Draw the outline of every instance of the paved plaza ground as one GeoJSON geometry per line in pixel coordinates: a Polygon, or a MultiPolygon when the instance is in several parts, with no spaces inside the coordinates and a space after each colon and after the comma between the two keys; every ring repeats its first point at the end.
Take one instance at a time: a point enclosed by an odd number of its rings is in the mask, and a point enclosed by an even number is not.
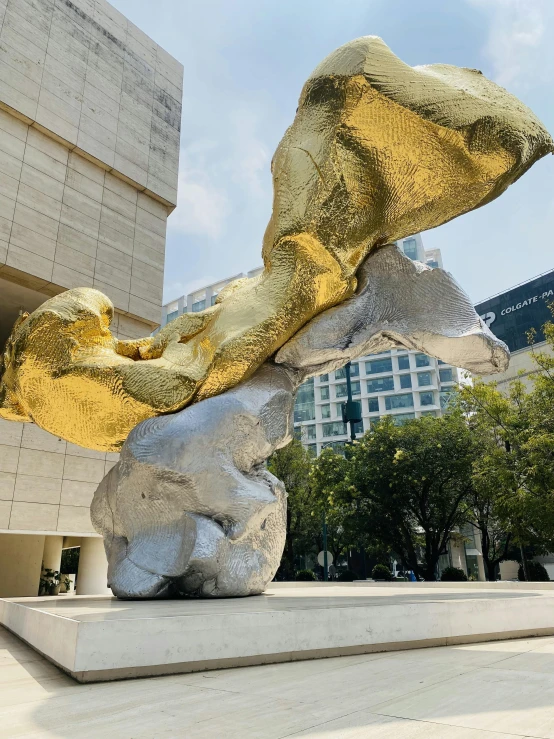
{"type": "Polygon", "coordinates": [[[554,737],[554,637],[548,637],[364,655],[84,685],[78,684],[7,631],[0,629],[0,737],[30,737],[148,739],[155,737],[183,737],[187,739],[280,739],[286,737],[308,737],[312,739],[501,739],[507,737],[554,737]]]}

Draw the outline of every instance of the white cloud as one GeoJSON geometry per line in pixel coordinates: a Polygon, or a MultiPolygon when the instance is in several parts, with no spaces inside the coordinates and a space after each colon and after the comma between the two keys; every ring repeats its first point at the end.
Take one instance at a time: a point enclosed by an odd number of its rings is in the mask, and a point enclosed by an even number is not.
{"type": "Polygon", "coordinates": [[[269,181],[270,159],[268,151],[264,144],[257,136],[258,120],[249,110],[237,110],[232,113],[230,120],[232,126],[234,146],[234,157],[237,165],[232,176],[234,182],[246,190],[246,194],[251,197],[261,197],[265,192],[265,187],[269,181]]]}
{"type": "Polygon", "coordinates": [[[217,184],[217,180],[214,176],[211,152],[218,147],[212,142],[204,140],[181,149],[177,207],[168,222],[168,227],[172,230],[187,234],[201,235],[216,240],[222,235],[225,222],[230,210],[230,204],[226,191],[217,184]]]}
{"type": "Polygon", "coordinates": [[[552,69],[554,58],[551,48],[550,40],[545,32],[547,16],[551,16],[554,4],[551,0],[469,0],[470,4],[480,8],[490,16],[491,24],[485,52],[493,64],[493,77],[498,84],[511,89],[525,89],[542,82],[552,69]]]}
{"type": "Polygon", "coordinates": [[[233,209],[233,204],[263,197],[270,186],[269,155],[266,147],[257,135],[258,119],[253,110],[245,108],[230,111],[226,122],[225,139],[219,142],[207,139],[199,140],[181,148],[177,208],[169,219],[168,226],[171,230],[184,234],[200,235],[215,241],[222,237],[233,209]]]}

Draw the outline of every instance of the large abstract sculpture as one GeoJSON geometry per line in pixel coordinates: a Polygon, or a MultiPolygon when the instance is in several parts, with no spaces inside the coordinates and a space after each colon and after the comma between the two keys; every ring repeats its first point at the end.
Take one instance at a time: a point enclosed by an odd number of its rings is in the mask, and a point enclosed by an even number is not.
{"type": "Polygon", "coordinates": [[[446,272],[409,261],[393,244],[370,254],[359,271],[359,291],[351,298],[314,319],[248,380],[219,396],[209,398],[176,413],[144,421],[131,432],[122,449],[121,458],[100,484],[92,504],[92,521],[104,539],[110,565],[108,582],[119,597],[160,597],[183,594],[206,596],[246,595],[261,592],[277,571],[285,541],[285,492],[280,482],[267,471],[264,462],[271,453],[291,440],[294,397],[299,384],[309,376],[337,368],[360,355],[397,346],[416,349],[481,373],[504,369],[508,360],[507,349],[479,319],[466,295],[446,272]]]}
{"type": "Polygon", "coordinates": [[[283,542],[285,499],[281,485],[263,468],[267,455],[290,439],[290,416],[296,387],[306,377],[385,346],[415,347],[451,363],[486,373],[505,367],[508,352],[479,321],[467,297],[446,273],[413,266],[390,242],[441,224],[494,199],[541,157],[554,150],[552,138],[529,109],[477,71],[444,65],[409,68],[377,37],[364,37],[339,48],[318,66],[303,88],[296,117],[273,158],[274,206],[263,244],[264,271],[258,278],[236,281],[219,294],[216,305],[202,313],[180,316],[152,338],[119,342],[108,330],[114,307],[102,293],[85,288],[63,292],[17,323],[6,347],[0,391],[0,417],[33,422],[70,441],[99,450],[122,450],[121,460],[98,488],[93,507],[93,521],[105,538],[113,590],[120,596],[151,597],[175,593],[226,595],[260,592],[277,568],[283,542]]]}

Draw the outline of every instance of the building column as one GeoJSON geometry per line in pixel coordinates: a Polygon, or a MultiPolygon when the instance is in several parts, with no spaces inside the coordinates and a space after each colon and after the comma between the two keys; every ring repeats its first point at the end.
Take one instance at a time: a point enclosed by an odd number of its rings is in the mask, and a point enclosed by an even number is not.
{"type": "Polygon", "coordinates": [[[483,558],[482,551],[481,531],[474,526],[474,537],[477,550],[481,553],[477,556],[478,574],[478,580],[482,582],[487,580],[486,576],[483,558]]]}
{"type": "Polygon", "coordinates": [[[63,541],[63,536],[47,536],[44,537],[44,546],[42,558],[42,563],[43,569],[48,569],[60,572],[63,541]]]}
{"type": "Polygon", "coordinates": [[[101,595],[112,594],[107,585],[107,573],[108,565],[106,557],[102,538],[92,537],[82,537],[81,542],[77,580],[76,595],[101,595]]]}
{"type": "Polygon", "coordinates": [[[45,535],[0,534],[0,597],[33,597],[38,595],[45,535]]]}

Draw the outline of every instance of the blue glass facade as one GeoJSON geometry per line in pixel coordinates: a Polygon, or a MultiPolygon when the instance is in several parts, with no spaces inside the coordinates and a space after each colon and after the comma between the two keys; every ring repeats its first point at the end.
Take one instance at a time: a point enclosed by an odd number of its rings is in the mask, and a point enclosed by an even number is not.
{"type": "Polygon", "coordinates": [[[545,341],[542,328],[546,322],[553,318],[548,306],[554,302],[554,270],[526,283],[480,303],[475,306],[477,312],[495,335],[507,344],[511,352],[527,348],[529,344],[527,333],[531,330],[536,331],[535,342],[545,341]]]}

